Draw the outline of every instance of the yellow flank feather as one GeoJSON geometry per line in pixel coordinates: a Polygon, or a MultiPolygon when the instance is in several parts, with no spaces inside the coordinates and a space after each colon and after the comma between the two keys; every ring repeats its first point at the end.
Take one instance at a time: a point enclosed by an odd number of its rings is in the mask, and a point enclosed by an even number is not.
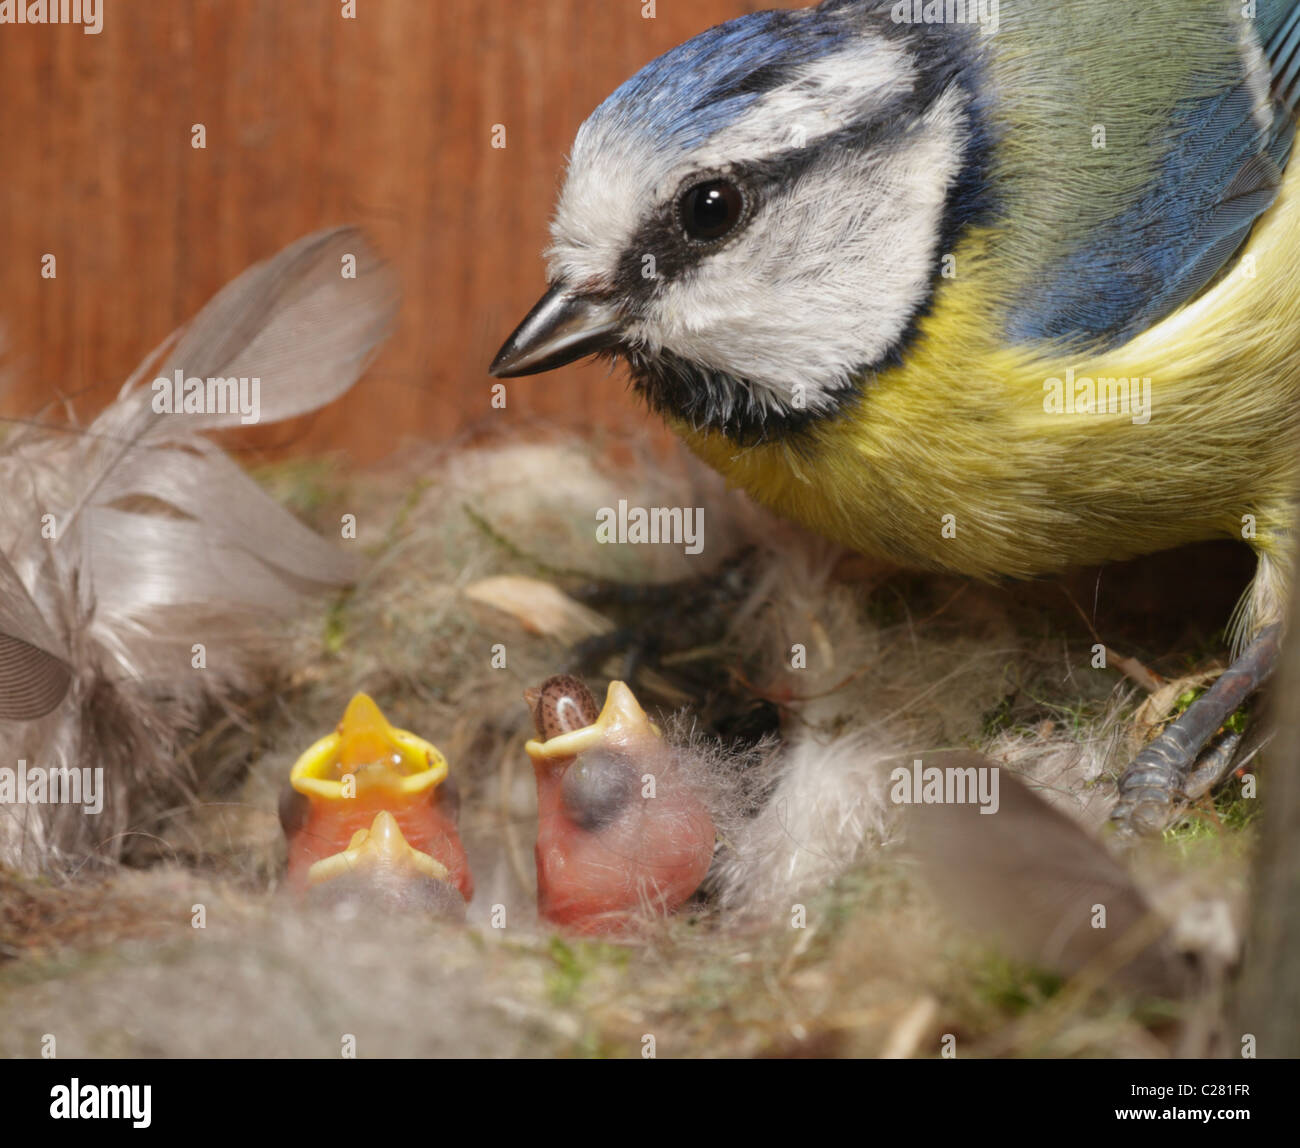
{"type": "Polygon", "coordinates": [[[1071,566],[1117,560],[1211,537],[1241,538],[1257,551],[1261,566],[1242,620],[1242,636],[1280,618],[1290,576],[1284,536],[1292,520],[1291,495],[1298,485],[1297,432],[1300,428],[1300,167],[1292,162],[1277,201],[1257,223],[1244,250],[1216,284],[1163,321],[1113,351],[1081,356],[1053,348],[1000,345],[977,266],[992,234],[973,232],[956,251],[957,278],[943,281],[904,364],[880,373],[840,417],[815,425],[801,440],[737,447],[718,434],[676,427],[698,455],[767,506],[855,549],[909,564],[987,578],[1039,575],[1071,566]],[[1086,392],[1085,380],[1125,380],[1129,387],[1108,384],[1115,410],[1060,409],[1064,391],[1086,392]]]}

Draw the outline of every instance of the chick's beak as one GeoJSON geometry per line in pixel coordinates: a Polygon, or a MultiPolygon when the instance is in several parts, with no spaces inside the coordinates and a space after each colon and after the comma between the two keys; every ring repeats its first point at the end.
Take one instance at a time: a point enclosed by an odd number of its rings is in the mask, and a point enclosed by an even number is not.
{"type": "Polygon", "coordinates": [[[339,742],[339,766],[348,773],[360,766],[379,761],[394,752],[393,728],[375,703],[368,695],[358,693],[350,702],[338,727],[339,742]]]}
{"type": "Polygon", "coordinates": [[[306,876],[308,903],[321,907],[353,906],[354,911],[426,911],[441,919],[465,921],[466,900],[447,867],[434,857],[412,846],[406,839],[396,818],[388,811],[379,812],[369,828],[356,831],[346,850],[313,863],[306,876]]]}
{"type": "Polygon", "coordinates": [[[561,283],[551,287],[520,324],[498,352],[489,369],[491,375],[498,378],[518,377],[548,371],[617,344],[621,325],[614,305],[579,294],[561,283]]]}
{"type": "Polygon", "coordinates": [[[372,699],[363,693],[355,695],[335,731],[315,743],[297,759],[290,773],[290,785],[298,793],[335,803],[352,796],[343,792],[343,783],[351,774],[355,785],[372,793],[382,791],[395,800],[412,801],[426,797],[447,779],[449,767],[445,758],[435,746],[414,734],[392,726],[372,699]]]}
{"type": "Polygon", "coordinates": [[[445,866],[431,856],[411,846],[405,838],[395,817],[387,811],[381,811],[375,818],[369,830],[358,830],[353,836],[346,850],[314,863],[308,872],[308,883],[315,885],[354,870],[380,870],[424,876],[442,881],[448,881],[449,872],[445,866]]]}

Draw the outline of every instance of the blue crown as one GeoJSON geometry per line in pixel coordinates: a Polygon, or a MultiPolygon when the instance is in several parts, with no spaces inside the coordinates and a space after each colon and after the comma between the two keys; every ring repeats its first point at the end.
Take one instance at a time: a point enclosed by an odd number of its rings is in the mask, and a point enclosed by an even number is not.
{"type": "Polygon", "coordinates": [[[733,123],[764,93],[786,82],[802,67],[838,50],[853,37],[851,25],[821,10],[806,10],[764,11],[747,15],[710,29],[656,59],[615,90],[593,113],[588,123],[595,128],[614,127],[621,131],[636,131],[653,137],[659,145],[689,151],[733,123]]]}

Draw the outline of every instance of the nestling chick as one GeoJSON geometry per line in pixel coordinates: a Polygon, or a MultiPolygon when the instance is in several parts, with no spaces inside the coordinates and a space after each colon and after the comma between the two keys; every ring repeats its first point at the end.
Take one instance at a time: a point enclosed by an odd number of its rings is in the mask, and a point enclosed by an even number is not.
{"type": "Polygon", "coordinates": [[[376,815],[369,829],[356,830],[346,849],[312,864],[306,875],[308,900],[313,904],[334,907],[344,905],[389,911],[424,911],[439,917],[464,921],[467,901],[450,881],[450,870],[430,855],[414,848],[407,841],[395,816],[385,809],[376,815]]]}
{"type": "Polygon", "coordinates": [[[538,792],[538,835],[536,849],[539,913],[549,921],[588,934],[619,932],[634,923],[643,912],[671,914],[697,890],[711,865],[715,840],[714,824],[704,800],[695,791],[674,750],[653,727],[625,683],[611,682],[602,711],[582,681],[559,675],[524,693],[541,740],[530,740],[525,747],[534,767],[538,792]]]}
{"type": "Polygon", "coordinates": [[[465,905],[473,896],[473,880],[457,828],[457,805],[453,789],[449,790],[447,761],[435,747],[412,733],[392,727],[372,699],[359,693],[351,701],[336,731],[314,743],[294,764],[280,803],[280,818],[288,843],[288,881],[298,890],[312,889],[317,899],[335,897],[341,888],[372,888],[398,904],[423,904],[463,918],[465,905]],[[447,892],[430,893],[430,881],[447,886],[447,892]]]}
{"type": "Polygon", "coordinates": [[[1118,814],[1132,829],[1159,829],[1200,746],[1270,670],[1291,568],[1284,541],[1293,527],[1300,419],[1300,169],[1289,167],[1300,88],[1300,2],[1270,0],[1246,6],[1224,0],[1002,0],[996,25],[912,22],[914,7],[881,0],[829,0],[814,9],[754,13],[708,31],[651,63],[605,101],[578,132],[553,227],[548,292],[503,347],[491,369],[498,377],[535,373],[595,352],[626,359],[635,389],[679,431],[694,451],[765,505],[851,547],[908,564],[990,579],[1033,576],[1227,535],[1248,541],[1260,563],[1239,621],[1240,641],[1259,639],[1236,687],[1206,696],[1131,770],[1118,814]]]}

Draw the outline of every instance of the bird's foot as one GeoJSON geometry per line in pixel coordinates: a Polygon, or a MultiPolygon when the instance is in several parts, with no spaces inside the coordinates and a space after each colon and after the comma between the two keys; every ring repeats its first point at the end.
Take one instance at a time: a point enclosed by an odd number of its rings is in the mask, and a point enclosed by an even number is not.
{"type": "Polygon", "coordinates": [[[1281,626],[1266,627],[1230,668],[1174,722],[1138,754],[1125,771],[1119,782],[1119,799],[1109,818],[1122,842],[1159,834],[1169,827],[1186,803],[1208,792],[1230,772],[1242,747],[1242,734],[1232,730],[1220,731],[1225,721],[1260,688],[1277,663],[1281,626]]]}

